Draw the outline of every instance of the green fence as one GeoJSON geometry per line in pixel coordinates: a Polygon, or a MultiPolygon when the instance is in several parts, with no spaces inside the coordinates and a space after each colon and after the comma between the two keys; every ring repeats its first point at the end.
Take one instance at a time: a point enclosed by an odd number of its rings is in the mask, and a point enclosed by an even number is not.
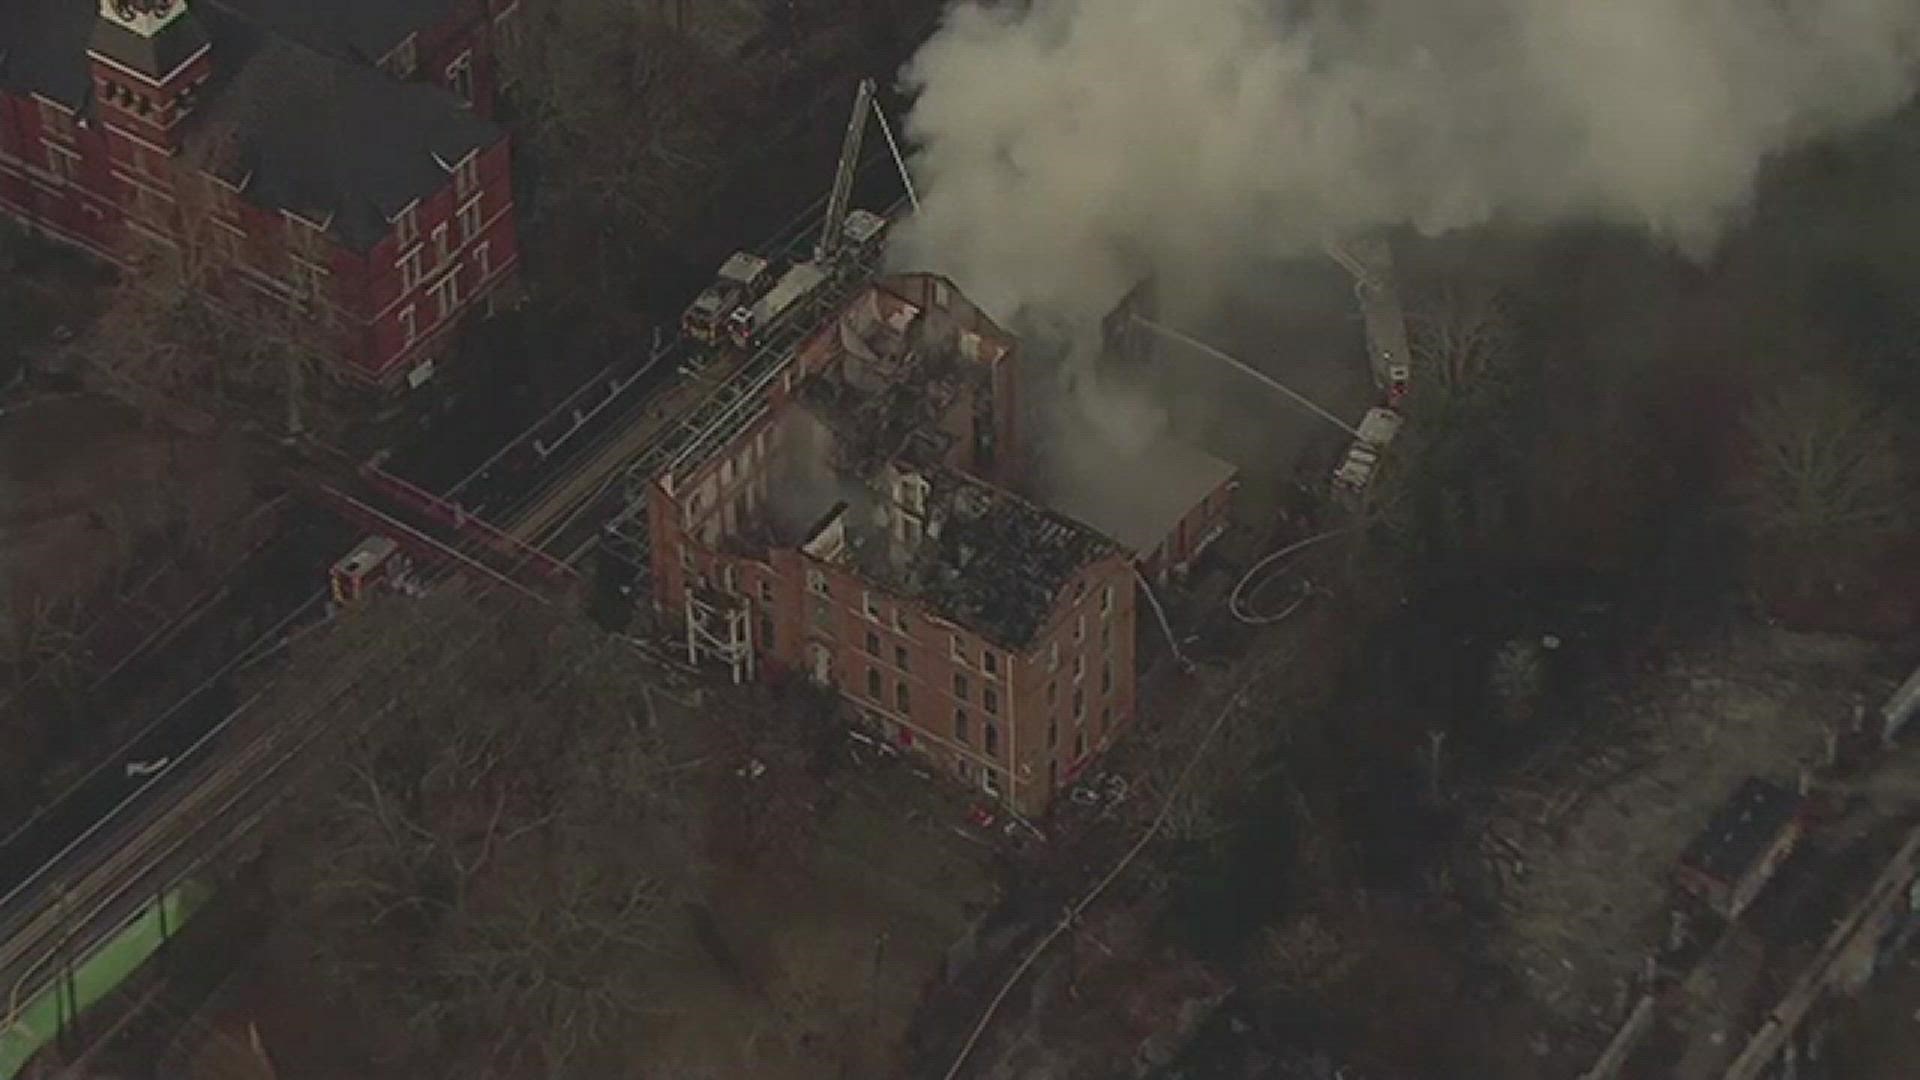
{"type": "MultiPolygon", "coordinates": [[[[103,941],[73,969],[70,981],[52,977],[34,996],[19,1003],[10,1021],[0,1014],[6,1030],[0,1030],[0,1080],[13,1080],[39,1052],[58,1038],[64,1024],[110,994],[148,961],[211,897],[210,888],[188,880],[147,905],[115,934],[103,941]]],[[[58,972],[49,965],[37,973],[44,977],[58,972]]],[[[9,1007],[0,1002],[0,1011],[9,1007]]]]}

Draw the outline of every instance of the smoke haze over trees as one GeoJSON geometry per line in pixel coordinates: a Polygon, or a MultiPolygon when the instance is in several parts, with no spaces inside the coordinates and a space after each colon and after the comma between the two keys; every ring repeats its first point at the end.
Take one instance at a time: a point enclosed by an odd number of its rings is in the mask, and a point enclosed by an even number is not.
{"type": "Polygon", "coordinates": [[[1817,135],[1846,130],[1892,111],[1913,94],[1920,51],[1920,7],[1907,0],[1613,0],[1454,0],[1420,3],[1223,0],[1038,0],[1016,4],[960,3],[904,73],[918,99],[907,123],[924,204],[894,245],[903,264],[945,272],[1002,318],[1027,305],[1080,326],[1104,313],[1136,279],[1156,271],[1184,288],[1203,288],[1247,259],[1307,251],[1326,229],[1406,223],[1430,232],[1493,222],[1600,222],[1646,227],[1689,254],[1704,254],[1748,204],[1757,175],[1769,156],[1817,135]]]}

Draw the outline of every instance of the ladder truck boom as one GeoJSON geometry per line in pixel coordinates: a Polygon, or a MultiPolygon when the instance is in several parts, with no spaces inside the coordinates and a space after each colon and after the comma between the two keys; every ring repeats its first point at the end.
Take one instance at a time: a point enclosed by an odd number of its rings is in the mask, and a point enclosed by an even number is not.
{"type": "Polygon", "coordinates": [[[842,242],[842,232],[851,197],[851,191],[869,112],[872,108],[876,85],[872,78],[863,78],[857,86],[853,108],[846,131],[834,181],[830,195],[821,237],[816,250],[816,261],[824,263],[836,254],[842,242]]]}

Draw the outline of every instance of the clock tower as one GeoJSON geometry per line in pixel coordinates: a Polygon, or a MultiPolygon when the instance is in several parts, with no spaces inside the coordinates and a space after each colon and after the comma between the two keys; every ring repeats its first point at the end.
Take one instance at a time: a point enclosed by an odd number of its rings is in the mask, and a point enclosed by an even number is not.
{"type": "Polygon", "coordinates": [[[211,72],[210,43],[205,30],[188,9],[187,0],[98,0],[98,15],[89,46],[90,67],[99,116],[117,142],[128,141],[171,153],[179,147],[176,127],[193,108],[195,94],[211,72]]]}

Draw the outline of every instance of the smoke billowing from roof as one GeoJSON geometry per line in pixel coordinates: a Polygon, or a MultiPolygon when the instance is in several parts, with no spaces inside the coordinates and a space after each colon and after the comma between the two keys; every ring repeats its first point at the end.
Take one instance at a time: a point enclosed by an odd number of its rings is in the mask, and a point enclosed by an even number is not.
{"type": "Polygon", "coordinates": [[[971,0],[958,4],[904,73],[919,96],[908,123],[924,205],[893,243],[902,263],[946,273],[998,318],[1028,312],[1085,327],[1149,270],[1194,283],[1211,280],[1249,259],[1306,250],[1329,228],[1406,223],[1430,232],[1497,221],[1600,221],[1645,226],[1689,253],[1705,252],[1744,208],[1765,158],[1811,136],[1870,121],[1911,97],[1920,55],[1920,4],[1913,0],[1032,0],[989,8],[971,0]]]}

